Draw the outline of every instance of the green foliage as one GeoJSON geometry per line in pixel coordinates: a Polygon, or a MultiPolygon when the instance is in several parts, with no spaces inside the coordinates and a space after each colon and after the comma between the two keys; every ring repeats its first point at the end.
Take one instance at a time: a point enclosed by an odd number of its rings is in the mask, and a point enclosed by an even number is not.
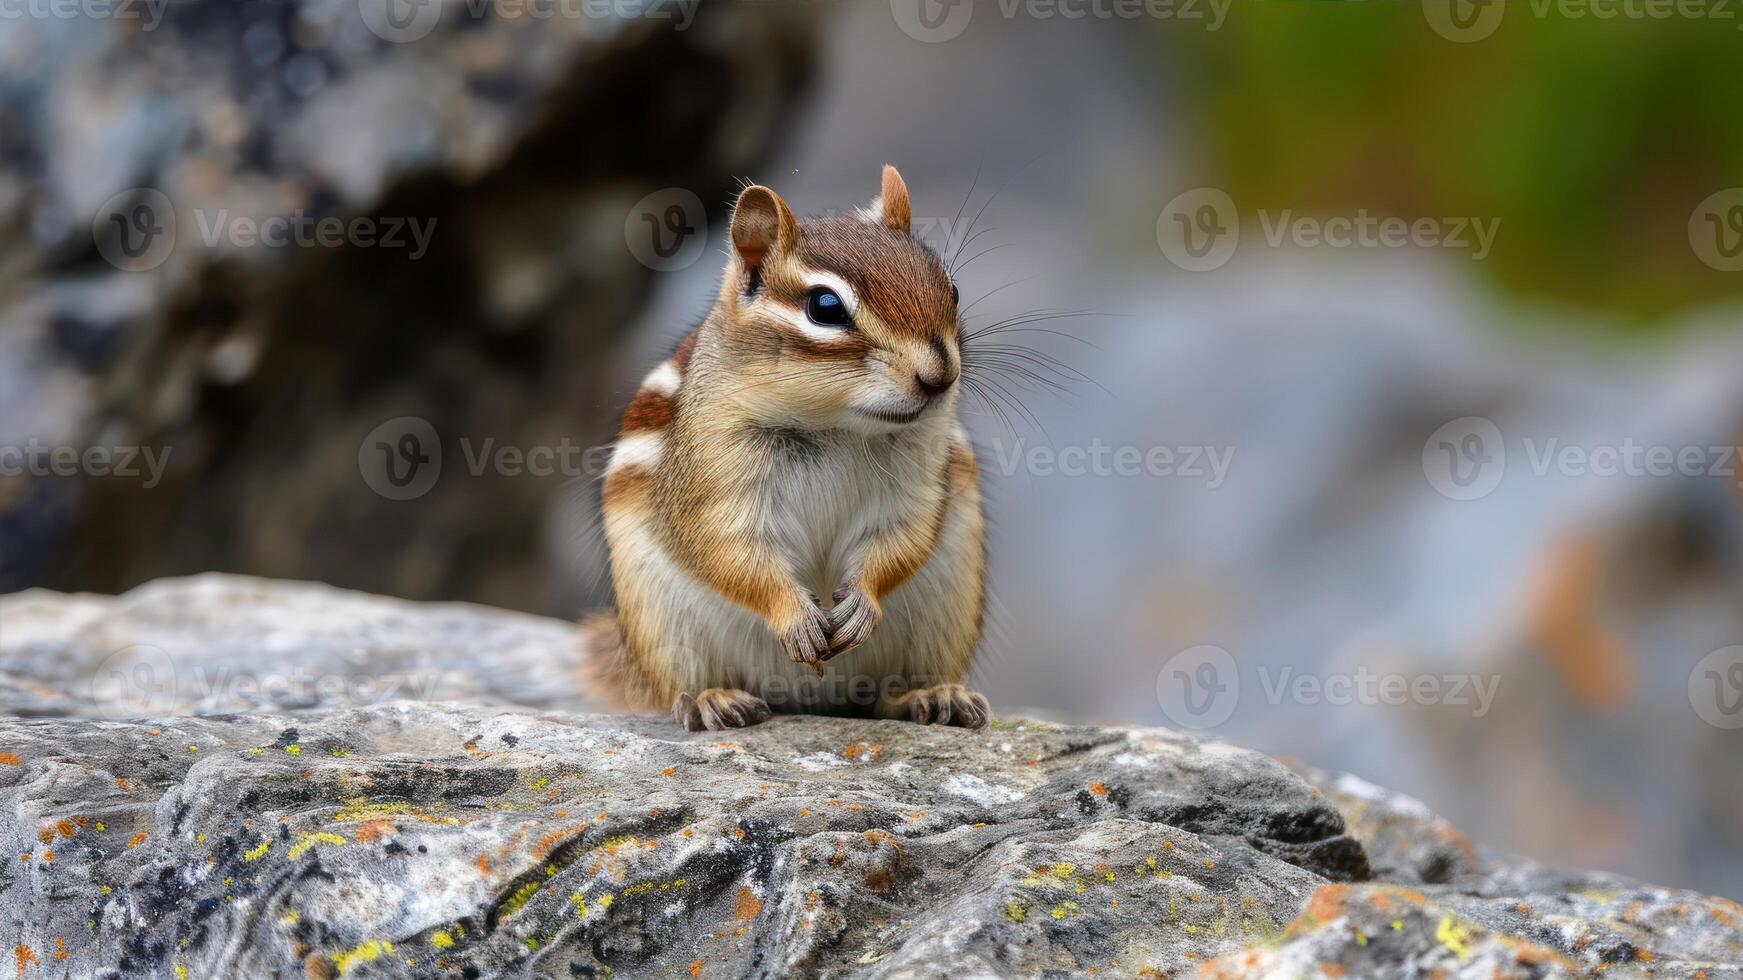
{"type": "MultiPolygon", "coordinates": [[[[1178,64],[1168,84],[1182,86],[1202,153],[1200,178],[1213,174],[1245,213],[1292,208],[1299,213],[1346,214],[1359,209],[1405,217],[1501,217],[1500,235],[1478,272],[1516,295],[1621,315],[1620,319],[1647,328],[1666,312],[1743,292],[1743,274],[1718,272],[1701,263],[1688,242],[1689,215],[1708,195],[1743,182],[1743,11],[1711,1],[1698,7],[1716,16],[1570,18],[1565,6],[1540,0],[1511,0],[1495,33],[1472,43],[1455,43],[1434,32],[1418,2],[1243,2],[1236,3],[1218,32],[1168,21],[1167,48],[1178,64]]],[[[1597,7],[1620,10],[1622,0],[1603,0],[1597,7]]],[[[1640,10],[1648,0],[1626,0],[1640,10]]]]}

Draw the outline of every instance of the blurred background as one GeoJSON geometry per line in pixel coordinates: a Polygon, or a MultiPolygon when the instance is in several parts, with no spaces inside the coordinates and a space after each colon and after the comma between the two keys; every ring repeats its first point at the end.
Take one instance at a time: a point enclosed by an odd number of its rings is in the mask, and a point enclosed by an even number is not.
{"type": "Polygon", "coordinates": [[[873,196],[881,163],[898,164],[915,196],[916,234],[955,260],[970,326],[1001,325],[982,341],[985,397],[966,400],[991,518],[994,604],[976,682],[999,705],[1068,718],[1192,727],[1414,794],[1487,845],[1743,898],[1743,233],[1743,21],[1733,4],[1048,0],[876,0],[812,3],[649,0],[0,1],[0,588],[120,592],[157,577],[215,570],[304,579],[410,598],[471,600],[567,618],[609,600],[595,520],[599,455],[640,375],[701,316],[717,288],[726,208],[742,178],[770,184],[801,212],[847,210],[873,196]]]}

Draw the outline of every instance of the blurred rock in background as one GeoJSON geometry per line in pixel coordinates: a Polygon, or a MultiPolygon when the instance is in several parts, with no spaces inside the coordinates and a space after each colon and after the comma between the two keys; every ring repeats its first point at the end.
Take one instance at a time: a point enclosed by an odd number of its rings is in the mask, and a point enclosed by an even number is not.
{"type": "MultiPolygon", "coordinates": [[[[816,11],[797,5],[654,5],[645,20],[531,16],[528,5],[435,4],[403,24],[379,3],[177,3],[111,19],[4,19],[0,24],[0,445],[150,448],[162,468],[155,485],[137,456],[138,479],[22,473],[0,476],[0,592],[37,584],[112,592],[168,573],[243,569],[415,597],[463,597],[549,610],[580,601],[560,594],[541,551],[550,484],[502,477],[495,451],[594,446],[610,438],[620,400],[612,358],[654,274],[624,242],[637,202],[668,187],[683,188],[681,227],[705,228],[777,132],[809,72],[816,11]],[[376,427],[404,416],[426,421],[441,458],[420,443],[413,454],[453,473],[483,458],[480,477],[383,488],[392,497],[428,490],[411,506],[371,490],[387,463],[404,479],[415,459],[398,456],[409,422],[376,427]]],[[[579,455],[563,473],[589,485],[579,455]]]]}

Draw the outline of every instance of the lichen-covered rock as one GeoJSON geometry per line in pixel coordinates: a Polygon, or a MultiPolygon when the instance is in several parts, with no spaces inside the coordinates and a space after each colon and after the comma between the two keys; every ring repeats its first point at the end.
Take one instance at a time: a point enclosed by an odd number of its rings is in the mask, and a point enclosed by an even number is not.
{"type": "Polygon", "coordinates": [[[1588,874],[1555,872],[1481,852],[1419,804],[1351,778],[1302,769],[1199,735],[1005,720],[980,733],[891,722],[785,717],[736,733],[687,733],[666,719],[577,714],[566,671],[574,655],[568,625],[468,606],[421,606],[307,585],[211,576],[158,583],[117,599],[35,592],[0,599],[0,661],[17,713],[0,724],[0,926],[12,938],[19,977],[82,976],[764,976],[1301,975],[1520,976],[1606,974],[1726,978],[1743,958],[1743,911],[1735,903],[1588,874]],[[149,717],[122,717],[135,686],[80,683],[116,642],[161,649],[158,670],[266,676],[301,662],[344,678],[365,676],[373,656],[388,669],[478,678],[440,688],[447,703],[353,697],[344,683],[302,711],[279,699],[174,698],[149,717]]]}

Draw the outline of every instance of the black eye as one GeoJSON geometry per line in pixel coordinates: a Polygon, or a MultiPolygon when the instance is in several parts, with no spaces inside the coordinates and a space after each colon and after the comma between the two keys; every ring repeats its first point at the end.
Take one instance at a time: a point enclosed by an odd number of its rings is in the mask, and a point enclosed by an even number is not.
{"type": "Polygon", "coordinates": [[[958,287],[953,283],[951,288],[952,292],[952,298],[953,306],[959,304],[960,296],[958,287]]]}
{"type": "Polygon", "coordinates": [[[826,287],[817,286],[810,291],[807,298],[806,312],[811,321],[819,325],[844,328],[851,328],[853,324],[852,318],[840,296],[834,291],[826,287]]]}

